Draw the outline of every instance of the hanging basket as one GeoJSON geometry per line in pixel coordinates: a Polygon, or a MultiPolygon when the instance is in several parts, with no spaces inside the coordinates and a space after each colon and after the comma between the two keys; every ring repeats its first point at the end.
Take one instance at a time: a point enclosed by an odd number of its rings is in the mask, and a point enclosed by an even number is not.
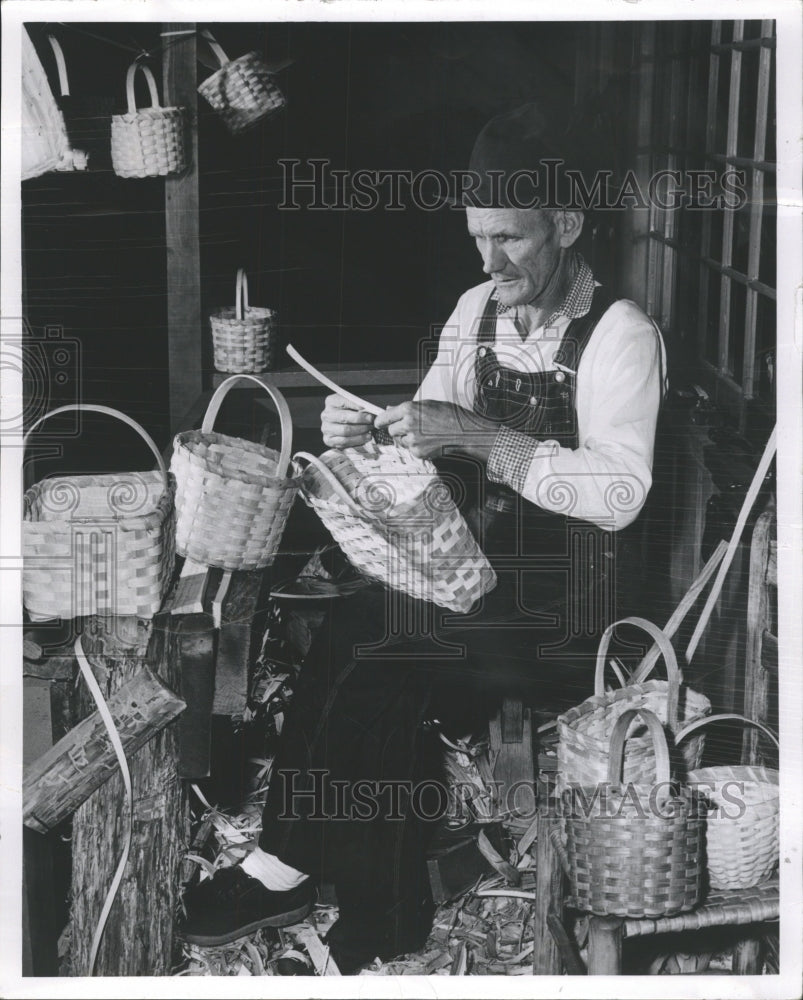
{"type": "MultiPolygon", "coordinates": [[[[707,698],[682,684],[682,677],[671,642],[662,630],[646,619],[633,617],[613,623],[604,631],[597,653],[595,676],[595,694],[558,718],[558,774],[561,785],[593,785],[606,779],[608,768],[608,745],[613,728],[621,714],[632,709],[649,709],[672,732],[709,714],[711,706],[707,698]],[[604,692],[605,658],[615,627],[630,623],[646,631],[657,643],[667,669],[668,681],[650,680],[626,686],[612,692],[604,692]]],[[[643,732],[637,736],[631,732],[628,739],[624,764],[624,780],[638,782],[653,772],[653,740],[643,732]]],[[[705,734],[698,734],[683,743],[679,749],[686,771],[700,765],[705,734]]]]}
{"type": "Polygon", "coordinates": [[[150,69],[142,63],[134,62],[129,66],[126,79],[128,113],[113,116],[111,124],[111,149],[113,169],[117,175],[126,178],[139,178],[165,176],[182,173],[187,165],[184,108],[160,106],[156,82],[150,69]],[[137,69],[142,71],[148,85],[152,107],[137,109],[134,88],[137,69]]]}
{"type": "Polygon", "coordinates": [[[365,576],[411,596],[457,612],[467,613],[479,598],[496,586],[496,575],[432,463],[417,458],[404,448],[371,442],[359,448],[326,451],[318,458],[303,452],[294,457],[307,461],[302,487],[305,500],[314,509],[355,568],[365,576]]]}
{"type": "Polygon", "coordinates": [[[56,63],[59,85],[58,105],[63,114],[71,147],[71,169],[111,169],[111,119],[114,108],[114,99],[107,95],[88,96],[71,94],[65,57],[58,39],[51,34],[48,38],[56,63]]]}
{"type": "MultiPolygon", "coordinates": [[[[772,874],[779,862],[780,809],[778,771],[759,766],[741,765],[704,767],[689,772],[689,781],[709,805],[706,827],[706,853],[709,885],[714,890],[747,889],[759,884],[772,874]]],[[[777,747],[779,742],[771,731],[759,723],[737,715],[722,714],[699,720],[685,728],[678,736],[678,742],[687,738],[688,734],[715,721],[733,720],[756,727],[767,735],[777,747]]]]}
{"type": "Polygon", "coordinates": [[[218,59],[221,67],[198,87],[198,92],[220,116],[230,131],[235,134],[244,131],[261,120],[279,112],[286,104],[285,97],[274,82],[274,77],[265,63],[256,52],[250,52],[231,61],[209,31],[203,31],[203,36],[218,59]]]}
{"type": "Polygon", "coordinates": [[[217,371],[228,373],[256,373],[266,371],[274,366],[276,353],[277,313],[271,309],[249,305],[247,275],[241,267],[236,275],[235,307],[223,307],[210,315],[214,354],[214,364],[217,371]]]}
{"type": "Polygon", "coordinates": [[[201,429],[179,433],[175,438],[171,467],[176,479],[176,551],[201,564],[231,570],[261,569],[273,563],[300,481],[289,474],[292,445],[292,424],[287,403],[276,387],[251,375],[230,377],[220,385],[210,400],[201,429]],[[281,429],[281,453],[261,445],[212,431],[212,427],[225,396],[238,380],[252,380],[270,395],[279,414],[281,429]]]}
{"type": "Polygon", "coordinates": [[[569,866],[573,897],[572,906],[602,916],[657,918],[692,909],[700,899],[703,869],[704,807],[688,786],[671,784],[669,753],[661,723],[655,714],[645,709],[628,709],[618,719],[609,737],[606,784],[564,790],[563,798],[569,866]],[[622,782],[622,769],[628,730],[638,715],[646,726],[653,746],[653,771],[648,781],[636,783],[622,782]]]}
{"type": "Polygon", "coordinates": [[[134,428],[155,455],[158,471],[121,473],[110,475],[63,476],[46,479],[32,486],[24,495],[23,534],[23,600],[32,618],[71,618],[92,615],[133,615],[148,619],[158,612],[174,566],[173,489],[158,448],[143,428],[129,417],[109,407],[85,404],[59,407],[37,420],[26,434],[26,442],[32,431],[48,417],[69,411],[96,412],[110,415],[134,428]]]}

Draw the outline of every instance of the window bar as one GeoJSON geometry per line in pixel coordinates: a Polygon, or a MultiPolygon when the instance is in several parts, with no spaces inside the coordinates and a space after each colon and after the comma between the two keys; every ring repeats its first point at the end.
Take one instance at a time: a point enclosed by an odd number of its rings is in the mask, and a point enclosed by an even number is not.
{"type": "MultiPolygon", "coordinates": [[[[668,90],[668,120],[670,143],[676,145],[683,116],[682,92],[683,88],[683,65],[678,57],[671,61],[670,78],[670,86],[668,90]]],[[[677,265],[676,252],[670,247],[665,247],[663,259],[663,295],[662,320],[668,330],[672,328],[676,318],[675,301],[675,292],[677,265]]],[[[665,209],[664,214],[664,235],[671,240],[675,237],[677,229],[677,209],[665,209]]],[[[676,21],[673,32],[673,49],[679,49],[681,40],[681,35],[687,31],[682,24],[676,21]]],[[[667,158],[666,167],[670,170],[676,170],[680,164],[677,156],[670,154],[667,158]]]]}
{"type": "MultiPolygon", "coordinates": [[[[708,159],[714,151],[716,128],[716,115],[720,57],[715,50],[721,36],[721,22],[715,21],[712,26],[711,33],[712,50],[709,59],[709,77],[706,134],[705,147],[707,160],[705,166],[709,167],[708,159]]],[[[699,323],[698,330],[698,352],[701,357],[706,358],[708,318],[708,299],[709,277],[708,271],[701,259],[700,269],[699,323]]],[[[710,257],[711,247],[711,210],[705,210],[703,217],[701,239],[701,258],[710,257]]]]}
{"type": "MultiPolygon", "coordinates": [[[[649,150],[652,121],[651,113],[654,85],[654,72],[651,59],[655,45],[655,24],[642,23],[637,26],[634,41],[634,56],[638,72],[639,85],[634,94],[636,102],[634,116],[636,145],[639,150],[636,157],[637,176],[641,179],[648,177],[651,162],[649,150]]],[[[649,237],[649,215],[645,220],[643,211],[630,210],[633,230],[633,247],[639,256],[634,265],[639,294],[646,292],[644,302],[646,311],[652,316],[652,291],[649,278],[649,265],[651,241],[649,237]]]]}
{"type": "MultiPolygon", "coordinates": [[[[730,156],[736,155],[737,148],[741,69],[741,51],[734,49],[731,54],[731,64],[726,153],[730,156]]],[[[721,280],[720,307],[719,344],[718,364],[721,372],[733,375],[730,369],[729,360],[731,309],[731,289],[730,278],[723,272],[721,280]]],[[[730,267],[732,260],[732,249],[734,226],[734,216],[732,211],[724,210],[721,260],[724,267],[730,267]]],[[[734,40],[741,39],[743,32],[743,21],[734,21],[734,40]]]]}
{"type": "MultiPolygon", "coordinates": [[[[754,154],[756,160],[763,159],[766,154],[766,143],[771,62],[771,48],[762,47],[759,57],[759,74],[758,78],[754,154]]],[[[752,180],[749,238],[748,277],[758,280],[761,246],[761,227],[764,210],[764,179],[762,171],[754,170],[752,180]]],[[[742,382],[746,399],[752,399],[755,391],[755,359],[757,304],[757,292],[748,287],[742,382]]],[[[762,36],[772,33],[772,21],[764,20],[762,24],[762,36]]]]}
{"type": "MultiPolygon", "coordinates": [[[[661,71],[662,61],[658,58],[661,47],[659,33],[654,27],[647,37],[652,51],[653,60],[649,70],[650,84],[643,108],[647,117],[650,144],[656,139],[654,132],[658,116],[654,113],[658,102],[656,91],[656,74],[661,71]]],[[[648,239],[647,258],[647,313],[652,317],[660,320],[658,298],[657,276],[659,265],[658,256],[663,250],[653,239],[648,239]]],[[[655,208],[651,203],[648,207],[648,221],[647,232],[655,230],[656,212],[655,208]]],[[[648,178],[655,169],[655,156],[650,152],[647,162],[648,178]]]]}

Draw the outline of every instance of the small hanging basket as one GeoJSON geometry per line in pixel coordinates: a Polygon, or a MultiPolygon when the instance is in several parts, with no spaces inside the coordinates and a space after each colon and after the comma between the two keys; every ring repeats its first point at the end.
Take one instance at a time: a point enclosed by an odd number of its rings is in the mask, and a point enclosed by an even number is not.
{"type": "Polygon", "coordinates": [[[65,56],[57,38],[51,34],[47,36],[56,62],[59,84],[58,105],[63,114],[71,147],[70,166],[63,169],[111,169],[111,119],[114,108],[114,99],[107,95],[88,96],[71,94],[65,56]]]}
{"type": "MultiPolygon", "coordinates": [[[[778,771],[758,766],[743,765],[703,767],[689,772],[689,782],[709,805],[706,827],[706,848],[709,887],[716,890],[747,889],[759,884],[772,874],[779,862],[780,809],[778,771]]],[[[759,728],[778,748],[778,741],[771,731],[759,723],[737,715],[714,715],[689,725],[678,736],[678,742],[687,738],[690,733],[713,722],[731,720],[759,728]]]]}
{"type": "Polygon", "coordinates": [[[303,452],[294,457],[308,462],[303,481],[303,494],[355,568],[365,576],[411,596],[466,614],[480,597],[496,586],[496,575],[432,463],[419,459],[403,448],[371,442],[359,448],[326,451],[318,458],[303,452]]]}
{"type": "Polygon", "coordinates": [[[159,103],[156,81],[148,66],[135,61],[128,68],[126,82],[128,113],[113,116],[111,124],[111,152],[114,171],[119,177],[138,178],[165,176],[182,173],[187,165],[184,109],[179,107],[162,107],[159,103]],[[148,85],[152,107],[137,109],[134,88],[137,69],[142,71],[148,85]]]}
{"type": "Polygon", "coordinates": [[[53,477],[37,483],[25,492],[23,520],[23,589],[25,606],[33,618],[71,618],[92,615],[133,615],[149,619],[159,610],[174,564],[173,488],[159,450],[144,429],[128,416],[108,407],[85,404],[59,407],[37,420],[26,433],[26,442],[35,428],[51,415],[72,411],[105,413],[130,426],[143,438],[156,459],[158,471],[95,475],[53,477]]]}
{"type": "Polygon", "coordinates": [[[178,553],[202,564],[233,570],[261,569],[273,563],[300,481],[289,472],[292,447],[292,424],[287,403],[276,387],[251,375],[240,375],[225,380],[211,398],[201,429],[180,433],[175,437],[171,467],[176,479],[176,548],[178,553]],[[281,428],[281,453],[261,445],[212,431],[213,424],[226,394],[240,379],[249,379],[269,393],[279,413],[281,428]]]}
{"type": "Polygon", "coordinates": [[[275,364],[277,328],[277,312],[268,308],[249,305],[247,276],[244,269],[240,268],[237,273],[236,283],[235,306],[221,308],[210,315],[214,354],[214,364],[217,371],[229,373],[257,373],[271,369],[275,364]]]}
{"type": "MultiPolygon", "coordinates": [[[[662,630],[646,619],[634,617],[613,623],[604,632],[598,649],[595,674],[595,694],[558,718],[558,776],[563,785],[592,785],[605,780],[608,768],[608,742],[619,716],[631,709],[647,709],[656,714],[671,732],[709,714],[711,706],[707,698],[682,684],[682,677],[671,642],[662,630]],[[657,643],[667,669],[668,681],[650,680],[626,686],[612,692],[604,692],[605,658],[614,630],[622,624],[632,624],[646,631],[657,643]]],[[[645,779],[653,770],[653,742],[647,733],[628,740],[624,765],[624,780],[637,782],[645,779]]],[[[704,743],[704,733],[687,740],[679,748],[686,770],[699,766],[704,743]]]]}
{"type": "Polygon", "coordinates": [[[628,709],[618,719],[611,732],[607,757],[608,767],[605,784],[568,789],[562,793],[566,820],[567,850],[573,895],[572,906],[603,916],[658,918],[694,908],[700,898],[703,872],[704,806],[687,786],[671,784],[669,754],[661,722],[647,709],[628,709]],[[648,782],[622,782],[622,767],[629,728],[637,715],[646,726],[653,745],[653,772],[648,782]]]}
{"type": "Polygon", "coordinates": [[[261,120],[279,112],[286,104],[285,97],[274,82],[274,77],[265,63],[256,52],[250,52],[231,61],[209,31],[203,31],[203,36],[218,59],[221,68],[199,85],[198,92],[220,116],[230,131],[235,134],[244,131],[261,120]]]}

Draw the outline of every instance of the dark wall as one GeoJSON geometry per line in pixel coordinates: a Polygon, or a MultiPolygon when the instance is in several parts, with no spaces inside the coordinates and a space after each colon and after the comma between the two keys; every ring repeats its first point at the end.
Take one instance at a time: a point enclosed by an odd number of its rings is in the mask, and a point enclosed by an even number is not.
{"type": "MultiPolygon", "coordinates": [[[[214,112],[199,97],[199,137],[202,315],[218,305],[233,303],[235,271],[241,264],[248,268],[252,303],[279,309],[283,341],[292,340],[314,360],[415,362],[417,341],[446,320],[460,292],[484,279],[461,212],[452,210],[283,211],[280,158],[327,158],[334,169],[464,169],[477,130],[494,114],[533,99],[568,105],[573,90],[576,25],[519,23],[333,24],[214,24],[214,34],[232,58],[254,48],[275,64],[293,61],[278,71],[277,81],[287,97],[287,108],[242,136],[231,136],[214,112]]],[[[167,411],[164,184],[161,180],[123,180],[98,160],[88,173],[52,173],[23,184],[25,316],[37,337],[49,326],[63,327],[65,337],[78,342],[81,360],[76,378],[83,401],[115,404],[137,419],[164,445],[167,440],[167,411]]],[[[117,111],[123,111],[125,71],[141,50],[160,79],[161,24],[52,24],[65,50],[73,96],[113,96],[117,111]]],[[[56,88],[56,76],[43,25],[31,25],[31,33],[56,88]]],[[[73,383],[48,389],[52,403],[67,401],[74,393],[73,383]]],[[[200,45],[199,82],[211,72],[210,52],[200,45]]],[[[94,455],[98,465],[114,457],[105,446],[94,455]]]]}

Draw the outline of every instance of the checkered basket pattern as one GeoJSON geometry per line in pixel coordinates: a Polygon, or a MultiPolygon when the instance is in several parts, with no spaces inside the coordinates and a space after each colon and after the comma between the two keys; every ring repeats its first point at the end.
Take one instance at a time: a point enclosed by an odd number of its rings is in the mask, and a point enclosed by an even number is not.
{"type": "Polygon", "coordinates": [[[111,116],[111,152],[113,169],[118,176],[126,178],[139,178],[165,176],[183,173],[187,165],[184,109],[179,107],[162,107],[159,103],[156,82],[149,67],[136,61],[128,68],[126,81],[128,110],[125,114],[111,116]],[[152,107],[137,109],[134,88],[135,77],[138,69],[142,71],[148,85],[152,107]]]}
{"type": "MultiPolygon", "coordinates": [[[[590,785],[604,781],[608,768],[608,750],[611,733],[621,715],[631,709],[646,709],[654,713],[671,734],[679,732],[681,728],[708,715],[711,708],[710,701],[703,695],[685,686],[671,642],[663,631],[646,619],[634,617],[612,623],[604,632],[597,652],[594,695],[558,717],[558,776],[561,785],[590,785]],[[658,644],[667,669],[668,680],[648,680],[606,692],[604,681],[606,654],[615,629],[627,623],[646,631],[658,644]]],[[[641,730],[629,733],[624,760],[624,780],[636,782],[643,780],[652,773],[654,765],[654,742],[639,724],[641,730]]],[[[697,733],[678,746],[674,734],[672,750],[678,767],[686,772],[700,765],[704,744],[704,733],[697,733]]]]}
{"type": "Polygon", "coordinates": [[[45,479],[25,492],[23,518],[23,594],[26,608],[33,619],[70,618],[92,615],[135,615],[149,620],[159,609],[174,566],[173,487],[158,449],[146,432],[130,417],[106,406],[87,405],[58,407],[32,425],[25,440],[46,417],[69,411],[92,411],[108,414],[133,427],[147,443],[156,458],[158,470],[107,475],[64,476],[45,479]]]}
{"type": "Polygon", "coordinates": [[[242,267],[237,272],[234,307],[223,307],[209,315],[213,341],[214,361],[216,370],[227,373],[258,373],[272,368],[275,362],[277,329],[277,312],[271,309],[249,305],[247,274],[242,267]]]}
{"type": "Polygon", "coordinates": [[[220,116],[230,131],[235,134],[243,131],[281,110],[286,104],[285,98],[275,82],[274,77],[261,57],[255,52],[250,52],[231,61],[222,48],[207,30],[202,34],[220,62],[220,68],[198,86],[198,92],[220,116]]]}
{"type": "Polygon", "coordinates": [[[704,867],[705,806],[688,786],[671,782],[669,753],[661,721],[648,709],[629,709],[619,717],[610,735],[606,783],[565,789],[563,797],[572,902],[575,907],[601,916],[660,917],[693,909],[700,900],[704,867]],[[638,714],[653,743],[653,769],[649,781],[622,783],[622,766],[628,728],[638,714]]]}
{"type": "Polygon", "coordinates": [[[497,577],[432,463],[417,458],[404,448],[371,442],[359,448],[326,451],[318,458],[302,451],[294,457],[307,463],[302,482],[302,493],[358,572],[393,589],[457,612],[467,613],[481,596],[494,588],[497,577]]]}
{"type": "Polygon", "coordinates": [[[175,437],[171,468],[176,480],[176,549],[179,554],[202,564],[230,570],[259,570],[273,564],[299,485],[299,478],[291,474],[292,424],[288,405],[278,389],[252,374],[229,377],[219,386],[209,403],[201,429],[178,433],[175,437]],[[282,439],[280,452],[252,442],[213,431],[214,421],[225,396],[235,384],[244,380],[253,381],[270,395],[279,413],[282,439]]]}

